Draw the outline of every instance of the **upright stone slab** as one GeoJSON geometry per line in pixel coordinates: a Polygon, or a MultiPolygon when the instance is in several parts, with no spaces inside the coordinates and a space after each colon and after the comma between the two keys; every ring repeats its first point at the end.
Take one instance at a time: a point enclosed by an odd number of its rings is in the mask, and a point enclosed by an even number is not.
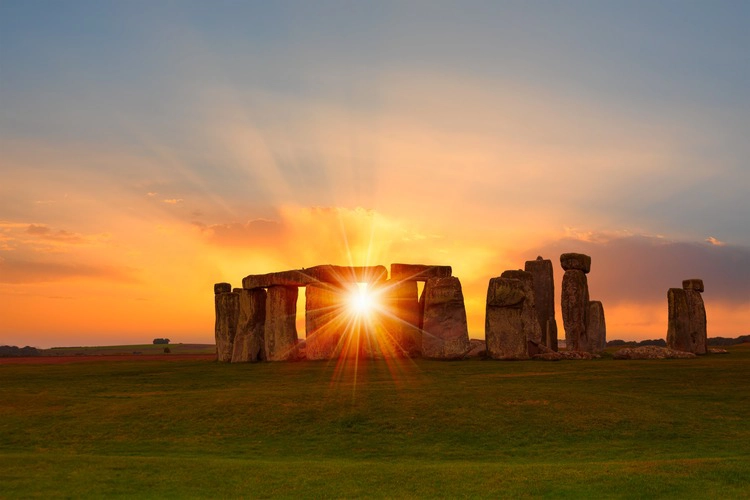
{"type": "Polygon", "coordinates": [[[508,270],[501,274],[501,278],[518,279],[523,285],[525,300],[523,301],[521,313],[522,317],[522,328],[527,341],[534,342],[541,345],[543,337],[543,331],[538,319],[536,308],[534,280],[533,275],[529,272],[518,270],[508,270]]]}
{"type": "Polygon", "coordinates": [[[704,290],[704,285],[702,279],[690,279],[683,281],[683,288],[685,291],[691,340],[693,348],[692,352],[699,355],[707,354],[707,321],[705,307],[701,294],[704,290]]]}
{"type": "Polygon", "coordinates": [[[233,291],[239,295],[239,312],[237,329],[233,345],[232,363],[244,362],[255,362],[265,360],[265,335],[266,293],[264,289],[247,290],[238,288],[233,291]]]}
{"type": "Polygon", "coordinates": [[[239,294],[235,293],[231,291],[231,285],[227,283],[219,283],[214,286],[215,296],[215,339],[217,358],[218,362],[232,362],[233,346],[238,323],[239,307],[239,294]]]}
{"type": "Polygon", "coordinates": [[[588,323],[589,305],[589,294],[586,274],[590,269],[590,257],[583,254],[566,253],[561,255],[561,265],[565,271],[562,282],[561,305],[567,350],[572,351],[588,351],[589,349],[586,333],[586,328],[588,323]]]}
{"type": "Polygon", "coordinates": [[[670,288],[667,293],[668,303],[668,319],[667,346],[671,349],[678,351],[693,352],[694,348],[690,330],[690,316],[687,299],[687,295],[685,290],[676,288],[670,288]]]}
{"type": "Polygon", "coordinates": [[[587,334],[589,350],[594,353],[603,351],[606,346],[606,326],[603,306],[600,301],[589,301],[589,314],[587,330],[587,334]]]}
{"type": "Polygon", "coordinates": [[[427,358],[438,359],[460,359],[468,352],[470,345],[469,341],[465,307],[460,281],[455,276],[446,278],[431,278],[426,281],[424,292],[424,310],[422,344],[422,355],[427,358]]]}
{"type": "Polygon", "coordinates": [[[329,284],[322,283],[307,285],[306,290],[305,318],[306,326],[306,358],[312,360],[322,360],[333,359],[339,355],[343,346],[343,339],[349,318],[344,315],[345,297],[341,289],[329,284]]]}
{"type": "Polygon", "coordinates": [[[271,361],[295,360],[298,356],[297,346],[298,340],[296,326],[296,306],[298,295],[298,287],[280,286],[272,286],[267,289],[266,310],[265,343],[266,360],[271,361]]]}
{"type": "Polygon", "coordinates": [[[548,347],[556,351],[558,350],[557,341],[557,328],[555,318],[555,305],[553,268],[552,261],[540,256],[535,260],[525,262],[525,271],[530,272],[533,277],[535,307],[538,321],[540,328],[543,333],[542,338],[542,343],[548,347]],[[550,326],[550,321],[554,323],[550,326]]]}
{"type": "Polygon", "coordinates": [[[489,357],[495,359],[528,359],[527,340],[523,327],[523,319],[522,312],[525,299],[525,286],[523,282],[517,279],[499,277],[490,279],[487,293],[485,325],[486,352],[489,357]]]}
{"type": "Polygon", "coordinates": [[[381,296],[385,314],[381,319],[385,335],[392,339],[396,351],[412,357],[417,357],[421,355],[422,333],[419,326],[420,318],[420,307],[418,297],[417,281],[391,281],[385,283],[381,296]]]}

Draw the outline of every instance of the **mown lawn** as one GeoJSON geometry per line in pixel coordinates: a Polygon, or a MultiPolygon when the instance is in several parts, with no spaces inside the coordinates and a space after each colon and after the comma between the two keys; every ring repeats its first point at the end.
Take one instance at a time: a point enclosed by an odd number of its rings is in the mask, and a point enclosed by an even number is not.
{"type": "Polygon", "coordinates": [[[631,361],[497,362],[489,361],[437,362],[423,361],[335,363],[319,362],[235,365],[196,361],[109,361],[55,365],[0,365],[0,497],[58,496],[245,497],[599,497],[748,498],[750,489],[750,347],[737,346],[727,355],[712,355],[693,360],[631,361]]]}

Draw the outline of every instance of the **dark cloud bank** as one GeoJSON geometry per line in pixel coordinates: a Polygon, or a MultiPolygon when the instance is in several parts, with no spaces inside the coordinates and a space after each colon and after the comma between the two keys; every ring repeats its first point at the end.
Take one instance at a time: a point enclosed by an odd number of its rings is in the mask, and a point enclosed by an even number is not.
{"type": "Polygon", "coordinates": [[[642,236],[632,236],[601,242],[589,242],[572,239],[564,239],[545,246],[527,251],[525,259],[530,259],[540,255],[553,260],[558,281],[563,272],[559,264],[559,254],[567,252],[578,252],[592,256],[592,265],[589,281],[593,299],[614,303],[620,302],[649,303],[659,300],[666,300],[667,288],[680,287],[683,279],[700,278],[705,282],[705,298],[736,304],[750,304],[750,248],[741,246],[715,245],[709,243],[671,242],[659,238],[642,236]]]}

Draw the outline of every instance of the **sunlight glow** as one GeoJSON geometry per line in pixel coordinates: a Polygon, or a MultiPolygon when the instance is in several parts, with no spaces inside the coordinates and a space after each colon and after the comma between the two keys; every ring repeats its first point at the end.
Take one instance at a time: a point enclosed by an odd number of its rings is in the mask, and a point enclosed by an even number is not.
{"type": "Polygon", "coordinates": [[[349,299],[349,306],[352,312],[360,316],[370,316],[375,305],[373,296],[369,291],[366,283],[359,283],[356,288],[353,289],[349,299]]]}

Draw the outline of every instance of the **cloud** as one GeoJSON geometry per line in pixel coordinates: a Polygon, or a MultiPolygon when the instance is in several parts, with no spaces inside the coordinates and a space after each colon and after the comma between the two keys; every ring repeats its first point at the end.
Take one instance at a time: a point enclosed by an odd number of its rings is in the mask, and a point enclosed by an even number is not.
{"type": "Polygon", "coordinates": [[[700,278],[704,280],[706,290],[704,298],[734,304],[750,303],[750,247],[726,244],[672,241],[659,237],[639,235],[610,238],[605,235],[593,235],[587,238],[565,238],[527,251],[524,260],[538,254],[552,259],[555,266],[555,273],[560,277],[563,272],[559,265],[559,254],[567,252],[578,252],[592,256],[591,272],[588,276],[592,297],[606,302],[643,304],[666,300],[667,288],[680,287],[683,279],[700,278]]]}
{"type": "Polygon", "coordinates": [[[42,239],[66,243],[76,244],[77,243],[84,243],[86,240],[81,235],[63,230],[54,231],[46,225],[41,225],[31,224],[26,228],[26,233],[35,237],[42,239]]]}
{"type": "Polygon", "coordinates": [[[161,201],[164,203],[174,205],[182,203],[185,200],[181,199],[165,199],[161,201]]]}
{"type": "Polygon", "coordinates": [[[202,235],[212,244],[223,246],[243,246],[278,243],[285,233],[285,228],[282,223],[264,219],[255,219],[244,223],[236,222],[205,225],[195,221],[193,224],[200,229],[202,235]]]}
{"type": "Polygon", "coordinates": [[[713,245],[720,246],[724,246],[727,244],[726,243],[717,239],[712,236],[709,236],[705,241],[713,245]]]}
{"type": "Polygon", "coordinates": [[[64,263],[48,261],[36,261],[21,259],[0,258],[0,283],[21,284],[55,282],[82,279],[90,279],[112,281],[131,284],[140,281],[136,278],[134,270],[126,268],[110,266],[100,266],[76,263],[64,263]]]}

